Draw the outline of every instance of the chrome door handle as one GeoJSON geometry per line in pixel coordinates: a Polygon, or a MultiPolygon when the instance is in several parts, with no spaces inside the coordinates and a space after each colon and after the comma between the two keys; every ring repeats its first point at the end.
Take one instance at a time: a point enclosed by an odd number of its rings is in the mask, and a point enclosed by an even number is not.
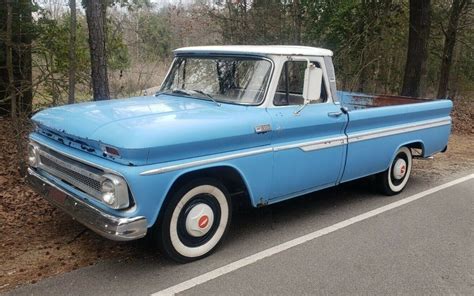
{"type": "Polygon", "coordinates": [[[337,111],[339,112],[330,112],[329,111],[328,116],[333,117],[338,117],[342,115],[344,113],[341,111],[337,111]]]}
{"type": "Polygon", "coordinates": [[[270,124],[265,124],[263,125],[259,125],[255,127],[255,133],[260,134],[266,133],[272,131],[272,128],[270,124]]]}

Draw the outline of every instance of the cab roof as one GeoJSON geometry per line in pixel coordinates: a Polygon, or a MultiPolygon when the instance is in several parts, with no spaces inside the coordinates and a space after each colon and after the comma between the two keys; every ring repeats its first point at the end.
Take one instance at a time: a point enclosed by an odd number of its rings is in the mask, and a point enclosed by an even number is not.
{"type": "Polygon", "coordinates": [[[174,50],[175,55],[186,54],[233,54],[256,55],[285,55],[320,56],[331,56],[334,54],[331,50],[320,48],[304,46],[276,45],[266,45],[262,46],[250,45],[225,45],[223,46],[207,46],[185,47],[174,50]]]}

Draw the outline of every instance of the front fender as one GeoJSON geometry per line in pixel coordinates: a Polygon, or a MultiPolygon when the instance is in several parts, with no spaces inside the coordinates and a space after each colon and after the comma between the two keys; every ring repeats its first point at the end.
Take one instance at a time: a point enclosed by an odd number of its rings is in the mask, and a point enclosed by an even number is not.
{"type": "Polygon", "coordinates": [[[135,175],[132,186],[136,187],[137,197],[137,206],[143,210],[142,215],[146,216],[150,226],[154,224],[158,217],[168,194],[175,183],[180,177],[191,173],[219,167],[227,167],[233,169],[241,176],[243,183],[246,187],[248,192],[251,204],[256,207],[260,203],[265,203],[269,198],[270,188],[271,184],[273,153],[271,149],[266,149],[264,152],[253,155],[245,156],[222,161],[210,162],[217,157],[208,157],[209,163],[174,170],[161,173],[159,168],[173,167],[179,164],[192,163],[196,160],[188,160],[153,166],[141,167],[141,172],[135,175]],[[157,173],[146,173],[154,170],[157,173]]]}

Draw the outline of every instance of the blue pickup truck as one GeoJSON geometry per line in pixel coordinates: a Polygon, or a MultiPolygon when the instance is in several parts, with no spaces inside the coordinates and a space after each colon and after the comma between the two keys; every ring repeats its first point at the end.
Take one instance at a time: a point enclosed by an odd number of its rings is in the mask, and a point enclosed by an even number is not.
{"type": "Polygon", "coordinates": [[[178,262],[189,262],[210,254],[218,245],[229,228],[234,203],[244,201],[255,207],[271,204],[370,175],[376,175],[376,184],[383,194],[395,195],[404,189],[410,176],[413,157],[425,158],[446,150],[451,127],[452,102],[448,100],[431,100],[403,97],[370,95],[337,91],[331,50],[294,46],[209,46],[181,48],[174,51],[175,58],[159,91],[155,95],[117,100],[84,103],[47,109],[34,115],[35,130],[31,133],[28,151],[28,182],[50,202],[102,236],[115,240],[134,240],[149,235],[166,256],[178,262]]]}

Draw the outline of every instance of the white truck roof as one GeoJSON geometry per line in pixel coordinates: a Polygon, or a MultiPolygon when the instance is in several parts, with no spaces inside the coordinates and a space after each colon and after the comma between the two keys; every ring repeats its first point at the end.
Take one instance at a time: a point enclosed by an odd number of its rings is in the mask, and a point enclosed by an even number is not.
{"type": "Polygon", "coordinates": [[[233,54],[243,54],[266,55],[292,55],[315,56],[333,56],[333,52],[331,50],[320,48],[304,46],[276,45],[266,45],[262,46],[250,45],[225,45],[223,46],[207,46],[185,47],[174,50],[174,54],[191,53],[210,53],[233,54]]]}

